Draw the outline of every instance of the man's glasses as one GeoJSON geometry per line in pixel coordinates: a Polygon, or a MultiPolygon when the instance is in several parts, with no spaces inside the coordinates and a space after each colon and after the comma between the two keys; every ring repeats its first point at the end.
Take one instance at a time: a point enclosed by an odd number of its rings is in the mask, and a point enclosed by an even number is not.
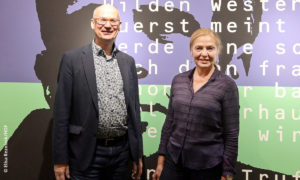
{"type": "Polygon", "coordinates": [[[120,24],[120,21],[116,19],[112,19],[102,18],[93,18],[93,19],[96,23],[96,24],[100,25],[104,25],[108,22],[111,24],[109,25],[116,26],[120,24]]]}

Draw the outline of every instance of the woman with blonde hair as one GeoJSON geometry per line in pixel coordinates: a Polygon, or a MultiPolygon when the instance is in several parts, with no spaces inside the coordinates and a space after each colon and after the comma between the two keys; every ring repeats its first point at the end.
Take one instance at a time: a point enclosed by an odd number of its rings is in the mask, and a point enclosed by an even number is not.
{"type": "Polygon", "coordinates": [[[190,52],[193,57],[196,67],[193,69],[175,76],[172,82],[168,111],[161,135],[161,140],[158,152],[159,156],[156,170],[152,177],[156,180],[189,180],[220,180],[231,179],[235,172],[235,166],[237,158],[238,148],[239,120],[239,106],[238,89],[236,83],[229,77],[220,72],[216,66],[216,60],[222,48],[221,41],[218,35],[213,30],[203,28],[195,31],[192,35],[190,41],[190,52]]]}

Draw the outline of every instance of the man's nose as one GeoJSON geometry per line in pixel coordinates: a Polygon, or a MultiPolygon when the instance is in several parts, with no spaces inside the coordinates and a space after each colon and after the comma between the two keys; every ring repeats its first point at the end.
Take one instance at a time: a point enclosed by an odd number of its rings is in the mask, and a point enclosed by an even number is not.
{"type": "Polygon", "coordinates": [[[111,27],[111,24],[109,20],[105,21],[105,22],[104,26],[107,27],[111,27]]]}

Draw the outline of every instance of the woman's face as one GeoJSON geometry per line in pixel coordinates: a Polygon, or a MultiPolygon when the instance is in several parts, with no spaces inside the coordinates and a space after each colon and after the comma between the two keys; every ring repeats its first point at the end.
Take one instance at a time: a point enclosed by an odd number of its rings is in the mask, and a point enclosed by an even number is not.
{"type": "Polygon", "coordinates": [[[209,35],[204,35],[206,36],[201,36],[194,40],[191,50],[191,54],[193,57],[197,68],[210,68],[214,65],[215,61],[215,57],[216,58],[218,54],[218,50],[214,39],[209,35]]]}

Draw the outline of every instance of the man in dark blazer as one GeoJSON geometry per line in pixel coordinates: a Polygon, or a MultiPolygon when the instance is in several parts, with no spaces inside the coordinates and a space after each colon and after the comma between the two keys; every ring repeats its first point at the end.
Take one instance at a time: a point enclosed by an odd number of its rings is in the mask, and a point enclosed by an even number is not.
{"type": "Polygon", "coordinates": [[[142,160],[143,150],[140,114],[140,107],[138,93],[138,83],[135,63],[133,58],[117,49],[114,42],[120,29],[121,24],[118,10],[110,5],[102,5],[95,9],[91,22],[91,26],[95,34],[95,37],[91,44],[78,49],[72,50],[65,53],[61,61],[58,78],[58,85],[55,102],[54,111],[53,144],[54,172],[57,180],[64,180],[65,177],[73,179],[116,179],[125,180],[128,170],[128,162],[130,158],[133,162],[133,173],[135,179],[139,179],[142,172],[142,160]]]}

